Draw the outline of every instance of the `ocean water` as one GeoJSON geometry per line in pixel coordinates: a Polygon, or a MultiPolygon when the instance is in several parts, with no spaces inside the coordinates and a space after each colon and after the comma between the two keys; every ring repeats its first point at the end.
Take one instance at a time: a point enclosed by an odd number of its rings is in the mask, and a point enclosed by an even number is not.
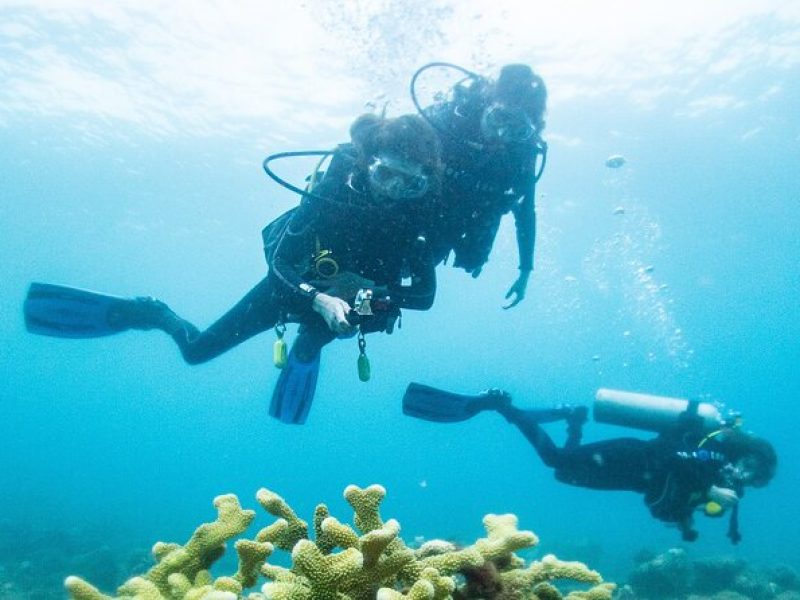
{"type": "MultiPolygon", "coordinates": [[[[383,515],[399,519],[405,539],[442,537],[467,542],[481,536],[483,514],[512,512],[541,538],[540,550],[587,561],[610,579],[625,580],[637,552],[684,546],[693,557],[731,555],[758,563],[780,560],[800,569],[797,469],[800,386],[800,8],[793,2],[552,3],[379,1],[278,3],[91,2],[69,0],[0,3],[0,524],[0,577],[9,582],[27,568],[26,586],[63,578],[75,565],[48,562],[36,576],[45,552],[86,552],[85,572],[92,573],[92,548],[121,556],[159,540],[184,541],[199,523],[213,519],[212,497],[231,491],[255,509],[255,491],[264,485],[285,497],[307,519],[321,500],[343,521],[351,516],[341,494],[347,484],[386,486],[383,515]],[[96,340],[62,340],[26,334],[21,305],[30,281],[53,281],[117,294],[157,296],[202,327],[213,322],[265,274],[260,228],[299,200],[264,176],[259,163],[272,151],[327,148],[346,139],[349,122],[365,110],[409,113],[408,81],[419,65],[444,59],[492,76],[507,62],[527,62],[544,77],[550,93],[545,136],[550,146],[547,168],[537,190],[538,228],[536,263],[527,298],[514,310],[502,310],[503,296],[517,274],[512,219],[505,219],[488,265],[478,279],[442,266],[436,305],[426,313],[405,312],[402,331],[367,339],[374,378],[358,382],[356,340],[340,341],[326,348],[315,404],[305,426],[287,426],[270,419],[266,409],[278,373],[271,363],[272,333],[263,334],[204,366],[186,366],[170,339],[160,332],[133,332],[96,340]],[[772,440],[779,455],[779,472],[769,488],[750,490],[741,505],[742,544],[732,547],[724,536],[727,521],[699,520],[700,540],[685,546],[675,530],[654,521],[637,495],[570,488],[557,482],[520,435],[495,414],[449,426],[404,418],[399,398],[410,380],[468,393],[502,386],[524,407],[591,402],[599,386],[718,401],[745,414],[745,427],[772,440]],[[603,164],[614,153],[628,160],[619,170],[603,164]]],[[[313,163],[297,160],[279,164],[283,176],[300,183],[313,163]]],[[[587,441],[632,432],[589,422],[587,441]]],[[[139,571],[129,563],[116,565],[118,581],[139,571]]],[[[431,96],[443,81],[431,81],[424,91],[431,96]]]]}

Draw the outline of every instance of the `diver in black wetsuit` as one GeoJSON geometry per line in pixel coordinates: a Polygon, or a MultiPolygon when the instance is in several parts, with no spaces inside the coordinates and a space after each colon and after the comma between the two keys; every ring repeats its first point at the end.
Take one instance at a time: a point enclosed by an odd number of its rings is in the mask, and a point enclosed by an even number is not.
{"type": "Polygon", "coordinates": [[[263,230],[269,270],[267,276],[216,322],[202,331],[158,300],[146,297],[127,299],[48,284],[33,284],[25,304],[26,323],[31,332],[60,337],[96,337],[130,329],[161,329],[173,337],[187,363],[196,364],[211,360],[255,335],[288,322],[300,322],[302,331],[277,384],[270,413],[286,422],[303,423],[314,392],[320,348],[337,337],[392,330],[402,308],[428,310],[436,293],[435,265],[426,237],[434,204],[440,190],[441,169],[439,143],[435,132],[420,116],[410,115],[390,119],[364,114],[351,125],[352,143],[338,147],[319,183],[303,198],[300,206],[285,213],[263,230]],[[357,295],[367,310],[356,316],[353,309],[357,295]]]}
{"type": "Polygon", "coordinates": [[[673,426],[653,439],[617,438],[581,445],[582,429],[589,410],[584,406],[564,406],[550,409],[526,410],[512,406],[510,395],[499,390],[491,390],[477,396],[461,396],[414,383],[410,385],[404,398],[404,412],[408,415],[436,422],[452,422],[464,420],[486,410],[493,410],[501,414],[525,436],[545,464],[554,469],[555,478],[567,484],[599,490],[631,491],[641,493],[652,516],[664,522],[676,524],[686,541],[695,541],[698,532],[692,528],[694,511],[703,507],[707,516],[719,516],[727,509],[732,510],[728,535],[733,543],[738,543],[738,503],[746,486],[763,487],[774,477],[777,461],[775,450],[768,441],[753,436],[734,426],[708,431],[703,421],[691,407],[677,418],[673,426]],[[559,448],[543,428],[541,424],[565,419],[568,425],[566,443],[559,448]]]}
{"type": "Polygon", "coordinates": [[[360,283],[369,283],[384,301],[383,324],[373,325],[374,330],[385,330],[401,308],[427,310],[433,303],[436,285],[432,259],[424,237],[431,202],[438,188],[438,146],[432,131],[420,119],[410,116],[384,120],[367,114],[350,128],[355,143],[338,147],[330,168],[314,191],[314,197],[305,197],[300,206],[281,216],[264,230],[265,248],[270,269],[268,276],[254,287],[236,306],[203,332],[168,309],[164,303],[147,298],[137,299],[118,313],[118,324],[123,327],[163,329],[172,335],[186,360],[193,364],[205,362],[281,322],[299,322],[316,332],[317,350],[338,335],[350,334],[354,326],[347,319],[360,283]],[[402,287],[403,278],[411,283],[402,287]],[[386,186],[397,185],[395,192],[386,186]]]}
{"type": "Polygon", "coordinates": [[[503,67],[497,80],[493,81],[468,72],[468,79],[455,86],[449,100],[428,107],[421,112],[440,134],[445,172],[442,195],[442,210],[433,240],[436,262],[445,261],[452,250],[454,257],[453,264],[477,277],[488,259],[502,216],[510,211],[514,214],[519,258],[519,276],[505,296],[512,301],[505,308],[516,306],[524,297],[532,269],[536,234],[535,185],[543,169],[546,145],[542,139],[547,93],[543,80],[525,64],[511,64],[503,67]],[[537,171],[537,162],[541,156],[541,166],[537,171]]]}

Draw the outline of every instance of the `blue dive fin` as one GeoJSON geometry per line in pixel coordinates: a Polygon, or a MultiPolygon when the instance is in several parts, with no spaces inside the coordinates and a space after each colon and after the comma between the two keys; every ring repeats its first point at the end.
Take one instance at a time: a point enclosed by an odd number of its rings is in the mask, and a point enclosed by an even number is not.
{"type": "Polygon", "coordinates": [[[310,362],[304,362],[298,359],[294,351],[291,351],[286,364],[281,371],[278,381],[274,389],[269,410],[269,415],[287,424],[303,424],[306,420],[314,397],[320,364],[320,353],[316,353],[315,358],[310,362]]]}
{"type": "Polygon", "coordinates": [[[408,386],[403,397],[403,413],[416,418],[436,422],[458,422],[466,420],[474,416],[480,411],[493,409],[509,402],[509,398],[502,396],[493,396],[486,393],[472,396],[453,393],[429,386],[412,382],[408,386]]]}
{"type": "Polygon", "coordinates": [[[30,285],[24,304],[24,314],[26,327],[29,332],[41,335],[65,338],[95,338],[119,333],[122,329],[111,325],[108,320],[109,310],[125,301],[123,298],[60,285],[35,282],[30,285]]]}

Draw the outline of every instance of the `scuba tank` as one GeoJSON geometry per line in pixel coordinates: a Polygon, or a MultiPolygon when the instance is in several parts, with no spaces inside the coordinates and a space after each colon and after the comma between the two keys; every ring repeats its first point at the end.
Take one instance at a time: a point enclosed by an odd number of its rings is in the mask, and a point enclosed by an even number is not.
{"type": "Polygon", "coordinates": [[[726,422],[717,407],[707,402],[693,403],[686,399],[667,397],[602,388],[597,391],[593,409],[593,417],[596,422],[617,425],[660,433],[669,430],[677,424],[680,416],[690,410],[694,410],[691,405],[696,404],[696,415],[702,419],[704,428],[711,431],[720,429],[726,422]]]}

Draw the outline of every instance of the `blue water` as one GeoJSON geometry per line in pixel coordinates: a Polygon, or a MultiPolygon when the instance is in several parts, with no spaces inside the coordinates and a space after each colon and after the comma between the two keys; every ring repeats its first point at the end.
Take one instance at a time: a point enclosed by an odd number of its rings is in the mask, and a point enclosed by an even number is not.
{"type": "MultiPolygon", "coordinates": [[[[320,500],[344,521],[351,515],[340,494],[346,485],[380,483],[388,489],[383,514],[399,519],[406,539],[444,537],[468,542],[481,534],[481,517],[488,512],[512,512],[562,558],[582,558],[581,548],[600,546],[591,564],[611,578],[624,578],[638,549],[664,550],[680,544],[678,533],[651,519],[638,495],[572,489],[556,482],[522,438],[495,414],[453,426],[411,421],[400,412],[401,391],[412,379],[464,392],[503,386],[524,406],[545,406],[559,402],[589,403],[600,386],[719,401],[744,413],[747,427],[775,442],[781,464],[770,487],[748,492],[741,509],[742,544],[734,548],[725,539],[726,521],[702,521],[692,556],[731,554],[759,562],[778,557],[799,567],[798,455],[800,328],[800,16],[790,3],[713,4],[700,14],[678,3],[670,13],[614,3],[595,15],[501,4],[503,11],[439,3],[305,4],[277,18],[254,5],[236,14],[211,5],[194,11],[121,4],[102,10],[75,0],[54,11],[32,3],[0,7],[0,517],[20,527],[101,530],[122,546],[148,546],[157,540],[184,541],[196,525],[213,517],[212,497],[231,491],[255,509],[255,491],[263,485],[280,493],[307,519],[320,500]],[[546,128],[551,154],[539,188],[536,266],[527,297],[515,310],[502,311],[503,295],[516,276],[516,251],[511,220],[505,220],[489,264],[479,279],[442,267],[436,305],[429,313],[405,313],[401,332],[368,339],[373,381],[357,381],[355,339],[326,348],[316,400],[306,426],[285,426],[269,418],[266,410],[277,372],[271,363],[272,334],[265,334],[200,367],[185,366],[171,340],[159,332],[129,333],[99,340],[73,341],[31,336],[25,332],[20,307],[30,280],[53,281],[123,295],[155,295],[201,326],[209,325],[265,274],[259,230],[298,199],[263,176],[259,162],[272,151],[327,147],[346,138],[348,123],[371,101],[394,115],[410,109],[404,88],[416,66],[445,58],[492,75],[504,62],[527,62],[543,75],[551,93],[546,128]],[[604,159],[619,152],[628,160],[621,169],[606,169],[604,159]],[[513,19],[505,31],[493,19],[513,19]]],[[[300,182],[312,164],[299,161],[280,165],[286,177],[300,182]]],[[[588,440],[631,432],[589,423],[588,440]]]]}

